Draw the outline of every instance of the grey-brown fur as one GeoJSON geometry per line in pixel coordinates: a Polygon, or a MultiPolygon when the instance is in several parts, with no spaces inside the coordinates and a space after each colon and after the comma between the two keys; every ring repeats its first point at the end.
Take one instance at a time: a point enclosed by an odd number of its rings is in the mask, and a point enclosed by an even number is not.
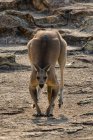
{"type": "Polygon", "coordinates": [[[46,112],[47,116],[53,115],[53,111],[54,103],[55,100],[59,90],[60,90],[59,106],[60,108],[63,102],[63,95],[64,82],[63,78],[64,74],[64,69],[66,61],[66,57],[67,53],[66,48],[67,45],[65,41],[61,36],[58,31],[48,30],[41,30],[37,32],[31,41],[30,40],[27,46],[28,46],[28,52],[30,61],[32,65],[32,72],[30,80],[30,84],[29,87],[30,93],[34,101],[37,112],[37,115],[41,115],[41,111],[38,105],[38,94],[36,88],[39,85],[41,88],[45,85],[43,84],[47,84],[48,92],[49,107],[48,108],[46,112]],[[55,72],[55,67],[57,60],[58,62],[60,67],[61,75],[61,81],[59,86],[57,79],[55,72]]]}

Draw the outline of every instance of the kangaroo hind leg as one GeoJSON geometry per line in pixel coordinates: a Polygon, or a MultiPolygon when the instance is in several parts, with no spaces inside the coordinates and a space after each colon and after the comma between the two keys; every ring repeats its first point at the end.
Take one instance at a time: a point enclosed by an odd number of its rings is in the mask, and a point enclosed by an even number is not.
{"type": "Polygon", "coordinates": [[[36,108],[37,113],[36,116],[42,116],[41,110],[40,109],[38,105],[38,100],[37,93],[38,95],[36,88],[29,87],[29,90],[32,98],[34,102],[34,104],[36,108]]]}
{"type": "Polygon", "coordinates": [[[63,102],[63,97],[64,83],[64,70],[66,62],[66,53],[64,48],[62,51],[61,49],[60,55],[58,61],[60,68],[61,77],[60,84],[59,98],[59,108],[62,106],[63,102]]]}
{"type": "Polygon", "coordinates": [[[48,93],[49,107],[47,109],[46,114],[48,117],[51,116],[53,116],[54,102],[57,96],[58,90],[59,89],[52,89],[52,87],[48,87],[48,93]]]}

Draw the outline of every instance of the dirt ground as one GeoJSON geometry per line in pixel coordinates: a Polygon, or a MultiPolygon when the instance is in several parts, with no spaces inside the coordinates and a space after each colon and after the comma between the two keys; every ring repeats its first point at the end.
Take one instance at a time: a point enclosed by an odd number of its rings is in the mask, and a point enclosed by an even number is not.
{"type": "MultiPolygon", "coordinates": [[[[48,0],[50,3],[50,8],[44,4],[42,5],[42,1],[38,0],[41,2],[39,5],[41,7],[41,11],[35,10],[38,9],[37,2],[35,3],[34,7],[30,4],[31,0],[23,0],[0,0],[0,56],[4,54],[11,54],[15,55],[16,59],[16,64],[9,66],[9,64],[2,66],[1,61],[0,62],[0,140],[64,140],[93,140],[93,0],[70,0],[66,6],[66,1],[58,0],[48,0]],[[33,108],[33,102],[30,95],[28,88],[31,71],[30,63],[28,58],[27,49],[27,45],[22,45],[27,43],[29,39],[31,39],[36,30],[41,28],[46,29],[58,29],[61,34],[66,41],[69,47],[68,48],[67,64],[64,72],[65,78],[64,97],[64,101],[63,105],[61,109],[58,108],[58,96],[55,103],[54,116],[52,117],[36,117],[32,115],[36,112],[33,108]]],[[[47,93],[45,92],[40,95],[39,104],[41,109],[44,114],[48,106],[47,93]]],[[[56,71],[59,82],[60,80],[60,71],[58,65],[56,67],[56,71]]]]}
{"type": "MultiPolygon", "coordinates": [[[[13,51],[13,53],[19,51],[19,53],[16,53],[16,62],[27,66],[26,70],[22,67],[19,67],[21,68],[17,70],[17,69],[9,71],[1,71],[0,74],[0,140],[42,140],[40,139],[47,140],[47,139],[54,140],[92,140],[93,138],[93,82],[93,56],[91,55],[87,55],[80,52],[76,53],[73,55],[69,54],[67,60],[67,64],[71,62],[71,65],[67,65],[65,71],[65,80],[64,99],[64,103],[61,109],[58,108],[58,100],[57,98],[56,103],[54,111],[54,116],[49,118],[45,117],[34,117],[33,114],[35,113],[35,109],[32,108],[33,103],[29,93],[28,87],[29,83],[29,79],[31,71],[29,67],[30,65],[28,58],[28,56],[26,52],[22,54],[21,52],[26,49],[26,46],[17,46],[13,45],[15,46],[10,46],[4,47],[3,45],[0,49],[0,52],[9,52],[13,51]]],[[[40,107],[44,113],[48,105],[47,96],[47,94],[43,94],[41,95],[40,96],[40,107]]],[[[59,69],[57,66],[56,70],[58,78],[58,80],[60,80],[59,69]]]]}

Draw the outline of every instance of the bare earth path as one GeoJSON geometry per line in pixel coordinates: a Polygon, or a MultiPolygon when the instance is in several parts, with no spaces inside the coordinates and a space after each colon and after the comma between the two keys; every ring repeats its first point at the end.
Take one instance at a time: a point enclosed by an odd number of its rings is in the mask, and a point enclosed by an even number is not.
{"type": "MultiPolygon", "coordinates": [[[[66,67],[65,72],[65,83],[64,100],[64,104],[63,106],[59,111],[58,106],[58,99],[56,100],[56,104],[54,113],[54,117],[50,118],[44,117],[39,117],[37,118],[33,116],[33,113],[35,113],[35,111],[32,107],[32,103],[33,103],[28,90],[29,79],[31,71],[27,67],[27,69],[20,68],[19,70],[10,71],[6,71],[0,72],[0,140],[42,140],[40,139],[47,140],[93,140],[93,56],[89,55],[86,55],[82,53],[79,53],[75,55],[68,55],[67,63],[73,62],[73,64],[69,66],[66,67]]],[[[17,53],[19,54],[16,54],[16,59],[17,63],[22,64],[28,66],[30,65],[28,58],[27,53],[21,54],[17,53]]],[[[45,112],[47,105],[48,107],[47,94],[43,94],[41,95],[40,96],[40,106],[43,112],[45,112]]],[[[13,48],[16,52],[18,47],[19,53],[22,49],[26,50],[26,46],[16,47],[12,46],[14,47],[7,47],[7,50],[12,50],[13,48]]],[[[59,70],[58,66],[56,69],[57,73],[58,79],[60,79],[59,70]]],[[[1,47],[0,51],[6,51],[6,47],[1,47]]]]}

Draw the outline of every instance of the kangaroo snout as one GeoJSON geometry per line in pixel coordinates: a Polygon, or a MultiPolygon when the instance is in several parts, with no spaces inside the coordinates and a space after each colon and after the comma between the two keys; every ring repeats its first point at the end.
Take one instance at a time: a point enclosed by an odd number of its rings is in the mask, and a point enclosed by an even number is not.
{"type": "Polygon", "coordinates": [[[42,88],[44,87],[44,84],[39,84],[39,87],[42,88]]]}

